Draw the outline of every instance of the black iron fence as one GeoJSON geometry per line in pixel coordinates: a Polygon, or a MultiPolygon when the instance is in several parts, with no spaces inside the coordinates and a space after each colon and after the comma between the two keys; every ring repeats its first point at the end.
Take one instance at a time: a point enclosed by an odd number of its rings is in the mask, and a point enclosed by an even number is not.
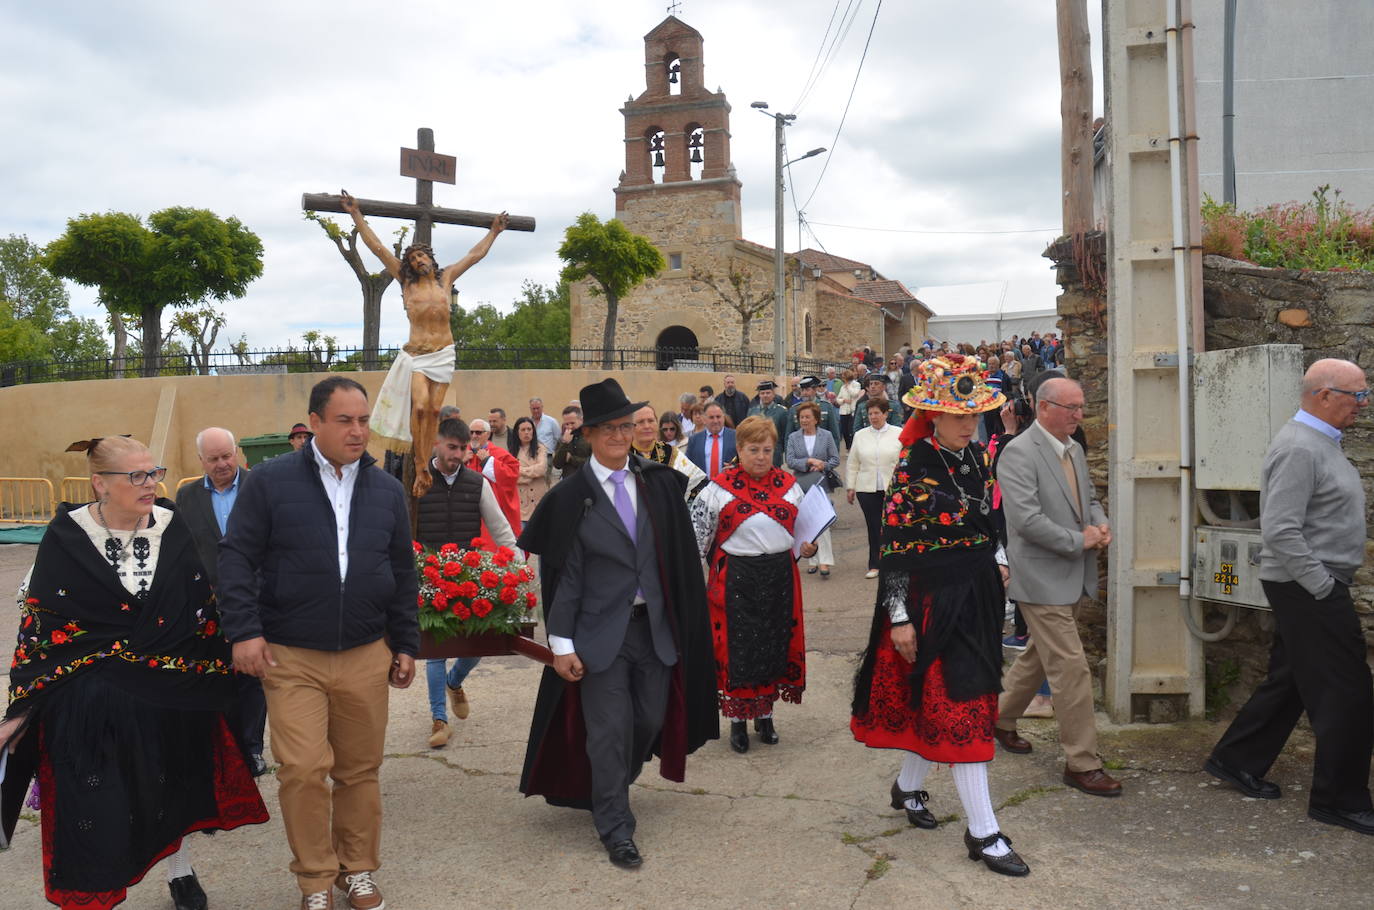
{"type": "MultiPolygon", "coordinates": [[[[457,370],[609,369],[618,370],[675,370],[772,374],[775,361],[771,353],[762,353],[671,348],[618,348],[608,351],[598,348],[536,347],[458,347],[454,362],[457,370]]],[[[158,357],[153,375],[173,376],[337,372],[388,369],[397,354],[396,347],[370,352],[357,348],[223,351],[200,355],[181,352],[158,357]]],[[[24,361],[0,363],[0,387],[32,383],[138,377],[144,374],[144,358],[137,356],[118,361],[113,358],[64,361],[24,361]]],[[[788,359],[788,372],[793,375],[818,372],[826,365],[823,361],[794,357],[788,359]]]]}

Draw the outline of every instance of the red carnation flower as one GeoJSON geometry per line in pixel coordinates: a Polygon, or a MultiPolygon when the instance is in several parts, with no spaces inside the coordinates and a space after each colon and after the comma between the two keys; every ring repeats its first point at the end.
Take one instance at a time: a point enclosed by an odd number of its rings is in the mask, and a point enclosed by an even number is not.
{"type": "Polygon", "coordinates": [[[431,566],[438,566],[439,562],[438,557],[432,553],[426,556],[425,561],[426,565],[431,566]]]}
{"type": "Polygon", "coordinates": [[[521,580],[527,582],[533,580],[534,576],[534,570],[527,566],[521,570],[521,580]]]}
{"type": "Polygon", "coordinates": [[[480,578],[480,582],[483,588],[490,589],[496,588],[500,583],[500,576],[492,570],[486,570],[481,573],[480,578]]]}
{"type": "Polygon", "coordinates": [[[442,570],[444,575],[451,578],[460,575],[463,567],[455,560],[444,563],[442,570]]]}
{"type": "Polygon", "coordinates": [[[431,584],[435,584],[439,581],[441,577],[438,569],[432,566],[426,566],[423,570],[422,574],[431,584]]]}
{"type": "Polygon", "coordinates": [[[518,593],[516,589],[508,586],[502,589],[499,595],[499,599],[501,603],[508,605],[512,604],[516,600],[518,593]]]}
{"type": "Polygon", "coordinates": [[[481,565],[482,561],[482,556],[480,552],[475,550],[470,550],[463,555],[462,563],[469,567],[476,567],[481,565]]]}
{"type": "Polygon", "coordinates": [[[423,546],[417,541],[413,541],[413,551],[417,554],[423,552],[423,546]]]}
{"type": "Polygon", "coordinates": [[[499,567],[504,567],[510,564],[513,558],[511,554],[498,552],[493,555],[493,563],[499,567]]]}
{"type": "Polygon", "coordinates": [[[491,601],[485,598],[477,598],[472,603],[472,612],[479,617],[485,617],[489,615],[494,606],[491,601]]]}
{"type": "Polygon", "coordinates": [[[470,580],[461,583],[458,588],[459,594],[466,598],[471,598],[476,596],[480,593],[480,589],[475,582],[470,580]]]}
{"type": "Polygon", "coordinates": [[[458,595],[459,589],[459,585],[454,582],[446,580],[441,580],[438,585],[439,589],[448,597],[451,599],[458,595]]]}
{"type": "Polygon", "coordinates": [[[436,593],[433,597],[433,606],[436,611],[442,611],[448,607],[449,603],[448,598],[442,593],[436,593]]]}
{"type": "Polygon", "coordinates": [[[533,592],[527,592],[525,596],[528,607],[532,608],[537,605],[537,595],[533,592]]]}
{"type": "Polygon", "coordinates": [[[461,620],[466,620],[471,618],[472,612],[467,605],[460,603],[455,605],[454,610],[455,615],[461,620]]]}
{"type": "Polygon", "coordinates": [[[455,543],[445,543],[440,548],[440,553],[444,555],[455,555],[460,552],[460,548],[455,543]]]}
{"type": "Polygon", "coordinates": [[[502,580],[504,585],[509,586],[518,585],[522,580],[521,574],[516,572],[506,572],[502,580]]]}
{"type": "Polygon", "coordinates": [[[422,608],[425,604],[425,600],[423,594],[419,594],[417,597],[417,606],[422,608]]]}

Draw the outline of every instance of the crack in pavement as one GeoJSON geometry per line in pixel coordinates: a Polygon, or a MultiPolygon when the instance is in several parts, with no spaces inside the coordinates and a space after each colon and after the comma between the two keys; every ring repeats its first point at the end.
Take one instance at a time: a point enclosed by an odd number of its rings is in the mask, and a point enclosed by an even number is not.
{"type": "Polygon", "coordinates": [[[450,770],[458,771],[467,775],[476,777],[491,776],[512,778],[520,776],[514,772],[502,771],[492,771],[476,768],[467,767],[449,759],[444,755],[431,752],[417,752],[413,753],[384,753],[384,759],[404,759],[408,758],[428,760],[440,765],[450,770]]]}

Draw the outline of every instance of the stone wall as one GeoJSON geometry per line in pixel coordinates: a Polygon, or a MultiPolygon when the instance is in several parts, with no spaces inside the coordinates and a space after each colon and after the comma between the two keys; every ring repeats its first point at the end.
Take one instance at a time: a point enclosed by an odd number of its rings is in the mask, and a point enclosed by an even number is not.
{"type": "MultiPolygon", "coordinates": [[[[1363,272],[1313,272],[1265,268],[1209,255],[1204,261],[1205,346],[1208,351],[1279,342],[1303,347],[1305,365],[1324,357],[1351,359],[1368,370],[1374,368],[1374,274],[1363,272]]],[[[1084,423],[1092,481],[1104,503],[1110,501],[1107,486],[1107,323],[1109,312],[1100,283],[1105,267],[1101,237],[1090,234],[1076,245],[1067,237],[1055,242],[1044,254],[1055,262],[1063,294],[1058,298],[1059,326],[1066,341],[1066,364],[1070,375],[1083,383],[1088,408],[1084,423]]],[[[1242,608],[1236,628],[1226,640],[1206,645],[1208,708],[1223,714],[1236,710],[1265,673],[1272,639],[1272,616],[1266,611],[1242,608]]],[[[1367,417],[1345,434],[1345,449],[1365,480],[1367,498],[1374,504],[1374,428],[1367,417]]],[[[1367,640],[1374,647],[1374,559],[1358,572],[1353,593],[1367,640]]],[[[1105,654],[1105,615],[1085,615],[1082,632],[1094,666],[1105,654]]],[[[1220,627],[1221,612],[1209,612],[1208,628],[1220,627]]],[[[1374,557],[1374,543],[1367,542],[1366,551],[1374,557]]]]}

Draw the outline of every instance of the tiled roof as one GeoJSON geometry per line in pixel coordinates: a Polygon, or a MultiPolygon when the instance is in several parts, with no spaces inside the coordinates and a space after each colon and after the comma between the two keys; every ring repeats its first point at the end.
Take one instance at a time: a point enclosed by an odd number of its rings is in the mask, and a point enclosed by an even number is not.
{"type": "Polygon", "coordinates": [[[867,272],[873,270],[869,264],[808,248],[795,254],[805,267],[818,268],[825,272],[862,270],[867,272]]]}
{"type": "Polygon", "coordinates": [[[894,280],[857,281],[852,291],[852,295],[878,303],[888,303],[914,301],[915,297],[900,281],[894,280]]]}

